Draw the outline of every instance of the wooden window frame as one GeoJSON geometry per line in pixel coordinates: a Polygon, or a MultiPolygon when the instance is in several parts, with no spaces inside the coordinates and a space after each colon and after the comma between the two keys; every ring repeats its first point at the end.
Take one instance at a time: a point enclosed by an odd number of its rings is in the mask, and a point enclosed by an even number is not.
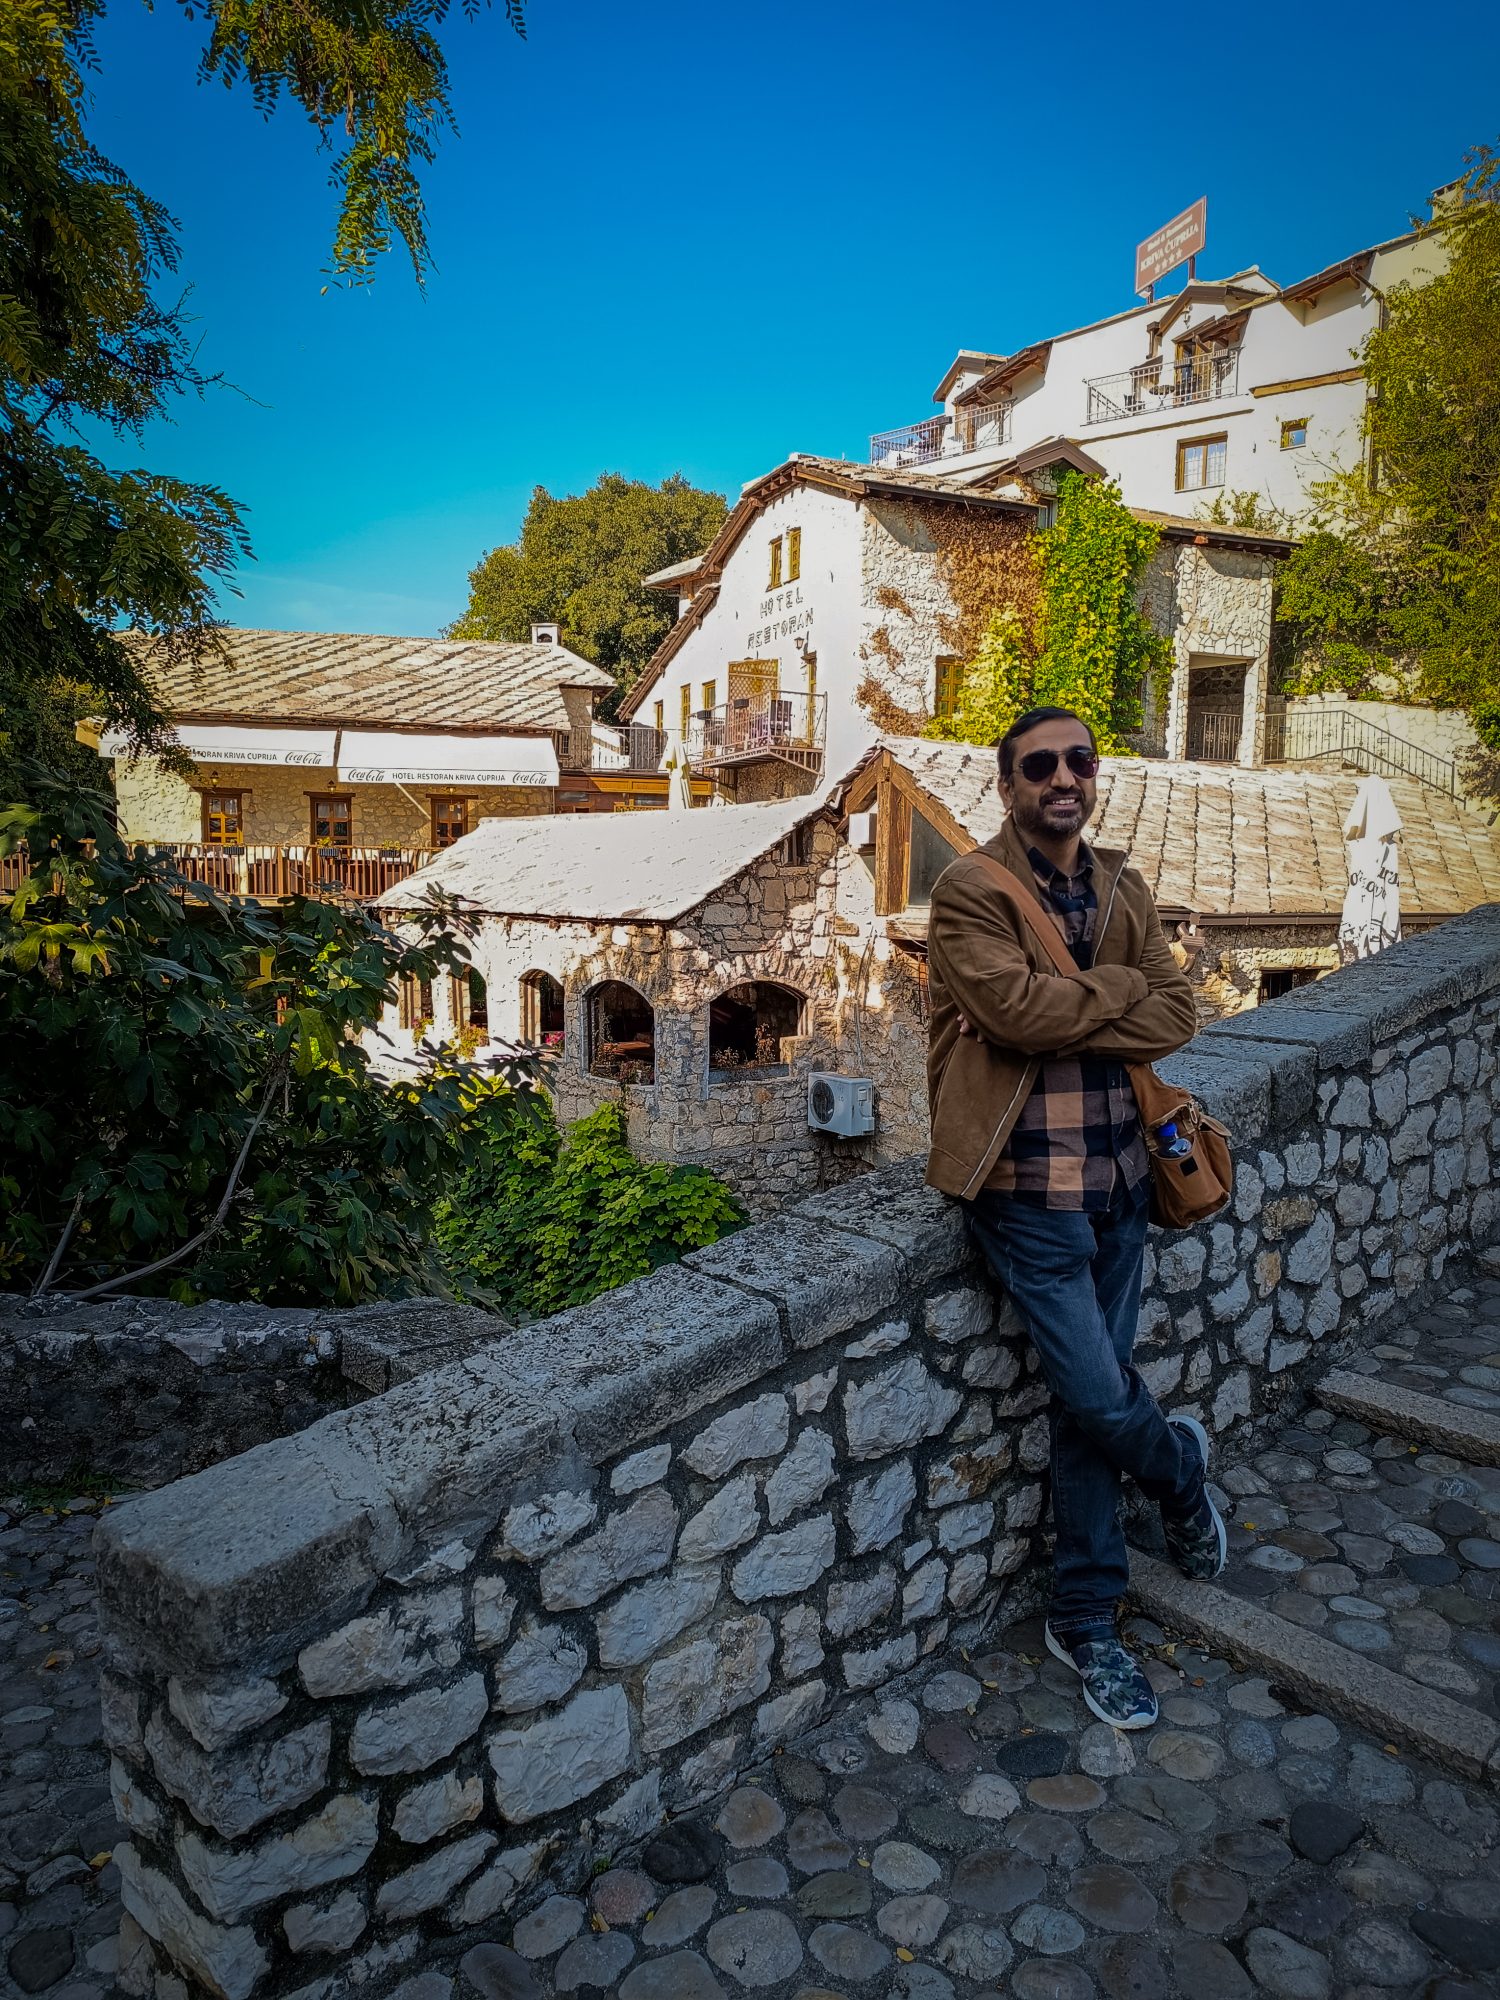
{"type": "Polygon", "coordinates": [[[1176,490],[1181,492],[1212,491],[1224,487],[1227,482],[1227,454],[1228,432],[1221,432],[1176,440],[1176,490]],[[1201,450],[1204,455],[1204,471],[1207,472],[1209,450],[1216,445],[1224,446],[1224,477],[1212,483],[1204,479],[1190,486],[1184,479],[1185,456],[1188,452],[1201,450]]]}
{"type": "Polygon", "coordinates": [[[1280,425],[1280,447],[1282,451],[1302,449],[1307,445],[1308,420],[1305,416],[1294,419],[1283,419],[1280,425]],[[1299,430],[1302,434],[1300,441],[1295,442],[1289,441],[1288,433],[1299,430]]]}
{"type": "Polygon", "coordinates": [[[701,709],[705,712],[711,712],[717,705],[717,680],[706,680],[701,685],[701,709]]]}
{"type": "Polygon", "coordinates": [[[783,586],[783,537],[779,535],[770,539],[769,548],[769,571],[768,590],[775,590],[783,586]]]}
{"type": "Polygon", "coordinates": [[[784,580],[788,583],[800,580],[800,564],[802,531],[799,526],[787,530],[786,541],[786,572],[784,580]]]}
{"type": "Polygon", "coordinates": [[[877,916],[901,916],[906,909],[910,858],[910,816],[914,805],[960,856],[978,845],[973,835],[936,800],[924,792],[886,750],[857,776],[843,800],[847,813],[875,811],[874,897],[877,916]]]}
{"type": "Polygon", "coordinates": [[[934,697],[933,714],[936,720],[956,715],[965,675],[965,663],[959,655],[938,655],[935,660],[934,697]],[[945,683],[950,690],[949,698],[945,700],[945,683]]]}
{"type": "Polygon", "coordinates": [[[205,846],[243,846],[245,839],[245,811],[246,789],[239,787],[215,787],[204,787],[200,792],[202,841],[205,846]],[[232,799],[236,802],[234,814],[238,830],[235,839],[216,838],[210,828],[214,816],[210,807],[210,799],[232,799]]]}
{"type": "Polygon", "coordinates": [[[680,690],[680,727],[682,735],[686,737],[690,728],[692,709],[692,691],[690,682],[684,682],[680,690]]]}
{"type": "Polygon", "coordinates": [[[440,851],[466,835],[471,830],[469,824],[470,802],[468,798],[450,794],[430,795],[430,826],[431,844],[434,850],[440,851]],[[440,814],[443,807],[457,807],[461,823],[460,832],[446,842],[439,838],[440,814]]]}
{"type": "Polygon", "coordinates": [[[665,704],[664,699],[657,699],[654,704],[654,725],[656,732],[659,736],[665,734],[665,704]]]}
{"type": "Polygon", "coordinates": [[[348,809],[341,815],[327,813],[322,816],[328,819],[342,818],[348,825],[348,840],[342,843],[330,839],[326,844],[330,847],[353,847],[354,800],[352,794],[332,793],[308,793],[309,819],[309,844],[314,847],[323,846],[317,831],[320,805],[343,805],[348,809]]]}

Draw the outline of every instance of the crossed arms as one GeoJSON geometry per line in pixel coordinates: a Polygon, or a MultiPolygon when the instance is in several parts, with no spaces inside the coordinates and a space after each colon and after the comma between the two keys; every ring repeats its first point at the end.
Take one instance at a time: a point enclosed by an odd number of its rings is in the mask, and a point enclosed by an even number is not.
{"type": "Polygon", "coordinates": [[[1197,1020],[1189,983],[1171,956],[1154,908],[1148,905],[1138,966],[1106,965],[1068,977],[1033,971],[1006,906],[977,879],[950,871],[934,894],[929,931],[930,965],[953,999],[970,1034],[1029,1056],[1094,1055],[1129,1062],[1153,1062],[1179,1049],[1196,1032],[1197,1020]]]}

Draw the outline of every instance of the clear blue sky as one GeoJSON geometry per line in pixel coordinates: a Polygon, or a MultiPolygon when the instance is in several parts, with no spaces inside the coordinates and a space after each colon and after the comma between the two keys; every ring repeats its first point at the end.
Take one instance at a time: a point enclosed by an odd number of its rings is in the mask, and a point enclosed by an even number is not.
{"type": "Polygon", "coordinates": [[[1500,133],[1500,17],[1491,6],[1456,0],[1418,23],[1407,6],[1221,5],[1213,8],[1007,7],[946,0],[801,0],[794,6],[534,0],[524,45],[495,13],[447,26],[459,127],[426,180],[436,271],[424,298],[394,253],[370,292],[320,292],[333,213],[327,161],[290,103],[267,124],[243,94],[196,82],[197,32],[171,1],[110,0],[91,120],[96,141],[178,216],[204,362],[239,386],[190,404],[121,459],[217,482],[246,505],[256,553],[223,611],[236,624],[431,634],[463,607],[468,569],[486,548],[514,538],[532,485],[577,492],[607,468],[655,481],[675,470],[729,493],[794,450],[861,456],[868,432],[931,414],[930,391],[960,345],[1000,351],[1129,306],[1134,242],[1205,192],[1210,204],[1205,276],[1254,263],[1287,282],[1398,230],[1472,143],[1500,133]]]}

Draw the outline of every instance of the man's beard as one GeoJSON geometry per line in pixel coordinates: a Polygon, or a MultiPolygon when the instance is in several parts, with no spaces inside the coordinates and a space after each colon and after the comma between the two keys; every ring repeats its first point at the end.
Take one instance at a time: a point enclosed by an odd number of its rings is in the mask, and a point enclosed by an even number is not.
{"type": "Polygon", "coordinates": [[[1093,816],[1098,800],[1086,801],[1079,792],[1063,794],[1046,794],[1034,805],[1017,797],[1012,804],[1011,814],[1018,831],[1033,837],[1037,835],[1054,836],[1079,832],[1093,816]],[[1075,818],[1049,817],[1044,809],[1053,798],[1077,801],[1079,811],[1075,818]]]}

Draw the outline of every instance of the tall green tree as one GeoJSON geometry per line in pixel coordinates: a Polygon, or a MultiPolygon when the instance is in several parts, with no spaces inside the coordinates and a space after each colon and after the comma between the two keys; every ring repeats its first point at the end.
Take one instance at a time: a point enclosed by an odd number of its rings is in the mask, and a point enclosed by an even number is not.
{"type": "Polygon", "coordinates": [[[583,494],[558,498],[541,485],[535,487],[517,542],[490,550],[470,573],[470,597],[465,611],[448,629],[452,637],[512,641],[527,639],[532,621],[559,620],[565,642],[613,674],[622,693],[629,688],[675,620],[671,596],[642,588],[642,576],[703,552],[722,524],[728,508],[723,495],[694,487],[680,473],[667,477],[659,487],[606,472],[583,494]]]}
{"type": "Polygon", "coordinates": [[[1317,520],[1281,573],[1280,610],[1298,639],[1292,684],[1295,691],[1399,694],[1465,710],[1488,749],[1500,751],[1500,160],[1497,150],[1482,146],[1428,232],[1446,251],[1446,267],[1427,283],[1393,287],[1382,325],[1369,334],[1362,357],[1368,386],[1364,462],[1316,489],[1317,520]]]}
{"type": "MultiPolygon", "coordinates": [[[[93,146],[86,129],[87,83],[102,0],[5,0],[0,7],[0,620],[6,663],[0,682],[0,797],[13,796],[5,760],[40,754],[55,766],[70,761],[73,719],[92,709],[148,748],[169,735],[127,632],[196,657],[215,643],[214,597],[248,547],[240,511],[220,488],[112,464],[90,441],[101,429],[127,448],[182,395],[206,391],[181,297],[167,290],[178,262],[174,225],[166,211],[93,146]]],[[[247,88],[265,110],[289,96],[330,146],[339,194],[331,257],[332,282],[364,282],[391,243],[404,243],[420,281],[429,261],[418,169],[432,157],[437,134],[451,121],[444,59],[436,36],[449,0],[206,0],[190,9],[207,31],[201,72],[247,88]]],[[[520,0],[505,0],[511,23],[521,30],[520,0]]]]}

